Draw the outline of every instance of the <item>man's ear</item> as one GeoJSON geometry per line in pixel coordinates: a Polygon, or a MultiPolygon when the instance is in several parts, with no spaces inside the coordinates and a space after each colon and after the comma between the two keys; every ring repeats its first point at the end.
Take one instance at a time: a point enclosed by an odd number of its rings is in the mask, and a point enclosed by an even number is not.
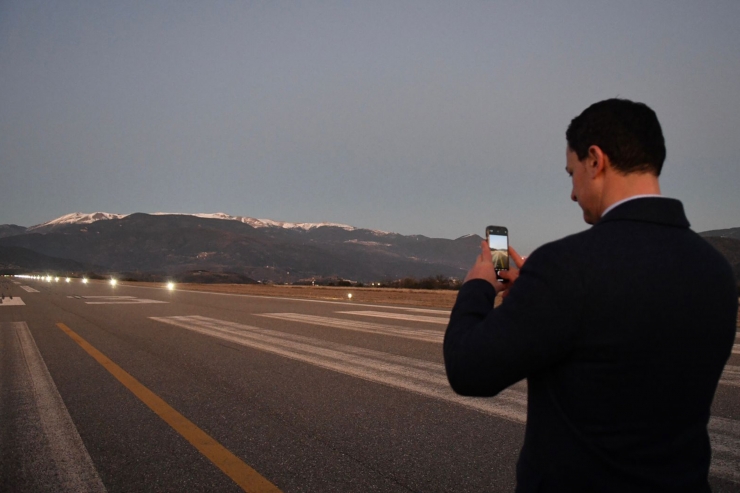
{"type": "Polygon", "coordinates": [[[608,157],[599,146],[593,145],[589,147],[587,157],[585,161],[586,169],[587,173],[592,179],[596,178],[605,173],[608,161],[608,157]]]}

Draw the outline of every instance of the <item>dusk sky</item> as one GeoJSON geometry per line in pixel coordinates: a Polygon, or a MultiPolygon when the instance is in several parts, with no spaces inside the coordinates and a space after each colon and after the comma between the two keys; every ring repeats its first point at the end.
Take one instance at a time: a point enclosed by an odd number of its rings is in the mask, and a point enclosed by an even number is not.
{"type": "Polygon", "coordinates": [[[565,131],[570,120],[595,101],[618,96],[644,102],[656,110],[665,134],[668,155],[661,180],[664,195],[681,199],[696,231],[740,227],[740,1],[438,2],[434,1],[340,2],[160,1],[144,2],[3,0],[0,4],[0,224],[34,225],[71,212],[216,212],[294,222],[334,222],[401,233],[451,238],[484,231],[488,224],[508,226],[512,244],[525,254],[543,243],[587,228],[577,205],[570,201],[570,181],[565,171],[565,131]]]}

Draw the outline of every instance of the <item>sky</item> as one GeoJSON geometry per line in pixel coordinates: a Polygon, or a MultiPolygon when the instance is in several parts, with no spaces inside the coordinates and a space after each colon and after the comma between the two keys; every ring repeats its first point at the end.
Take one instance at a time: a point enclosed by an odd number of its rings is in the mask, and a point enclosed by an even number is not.
{"type": "Polygon", "coordinates": [[[667,158],[661,177],[662,194],[682,200],[695,231],[740,227],[740,7],[738,1],[402,1],[69,1],[4,0],[0,2],[0,224],[35,225],[72,212],[215,212],[293,222],[335,222],[366,228],[444,238],[484,233],[487,225],[507,226],[512,244],[525,255],[546,242],[586,229],[579,207],[570,200],[570,181],[565,171],[565,131],[571,119],[594,102],[616,96],[643,102],[655,109],[665,133],[667,158]]]}

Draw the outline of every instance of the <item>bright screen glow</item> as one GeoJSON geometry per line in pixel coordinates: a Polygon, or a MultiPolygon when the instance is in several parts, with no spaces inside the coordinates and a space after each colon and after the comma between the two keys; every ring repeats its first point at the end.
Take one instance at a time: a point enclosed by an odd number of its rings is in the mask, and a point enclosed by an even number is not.
{"type": "Polygon", "coordinates": [[[509,268],[508,249],[508,240],[507,236],[497,235],[489,235],[489,247],[491,250],[493,263],[495,268],[500,270],[509,268]]]}

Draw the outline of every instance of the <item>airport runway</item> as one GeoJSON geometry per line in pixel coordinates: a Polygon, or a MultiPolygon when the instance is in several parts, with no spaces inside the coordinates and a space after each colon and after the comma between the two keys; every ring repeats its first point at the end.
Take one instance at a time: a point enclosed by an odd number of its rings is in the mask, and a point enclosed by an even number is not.
{"type": "MultiPolygon", "coordinates": [[[[526,407],[526,386],[521,382],[493,399],[461,398],[449,390],[443,368],[441,342],[449,312],[435,309],[191,292],[107,284],[3,278],[0,285],[0,424],[0,491],[130,491],[445,492],[514,491],[515,467],[523,436],[526,407]]],[[[714,452],[710,482],[715,492],[740,492],[740,343],[736,346],[716,395],[709,426],[714,452]]]]}

